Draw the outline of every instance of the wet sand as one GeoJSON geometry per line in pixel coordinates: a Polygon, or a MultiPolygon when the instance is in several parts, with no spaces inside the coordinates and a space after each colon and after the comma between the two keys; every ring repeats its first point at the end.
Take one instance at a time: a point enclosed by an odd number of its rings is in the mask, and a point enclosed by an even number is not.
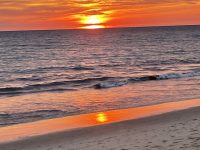
{"type": "MultiPolygon", "coordinates": [[[[74,129],[70,129],[65,131],[54,133],[50,133],[43,135],[39,135],[32,137],[19,140],[3,142],[2,139],[6,137],[4,133],[9,131],[15,134],[14,130],[18,130],[21,125],[17,126],[10,127],[0,128],[0,135],[1,139],[0,150],[177,150],[181,149],[186,150],[200,150],[200,106],[196,106],[193,108],[189,108],[181,110],[175,110],[172,112],[166,112],[163,114],[158,114],[138,119],[134,119],[125,121],[108,123],[104,124],[81,128],[74,129]]],[[[24,129],[30,127],[30,125],[24,125],[24,129]]],[[[105,118],[100,115],[100,118],[106,122],[105,118]]],[[[38,123],[36,123],[34,129],[37,127],[38,123]]],[[[55,129],[59,126],[54,126],[55,129]]],[[[196,100],[196,104],[199,100],[196,100]]],[[[53,126],[50,123],[49,126],[53,126]]],[[[13,135],[9,133],[7,134],[13,135]]],[[[181,107],[181,101],[180,104],[181,107]]]]}

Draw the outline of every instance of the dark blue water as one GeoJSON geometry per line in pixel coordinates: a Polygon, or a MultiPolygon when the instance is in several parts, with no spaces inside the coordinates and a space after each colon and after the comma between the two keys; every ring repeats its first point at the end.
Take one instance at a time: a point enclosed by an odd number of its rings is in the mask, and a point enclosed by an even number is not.
{"type": "Polygon", "coordinates": [[[46,31],[30,31],[0,32],[0,124],[4,125],[42,119],[47,118],[98,111],[131,107],[146,105],[174,100],[200,97],[200,89],[199,85],[200,73],[200,26],[179,26],[175,27],[160,27],[138,28],[109,29],[87,30],[68,30],[46,31]],[[64,102],[64,93],[75,95],[85,90],[94,91],[101,95],[106,91],[113,94],[117,88],[122,90],[129,89],[129,93],[126,101],[121,100],[127,96],[127,92],[123,93],[119,100],[113,101],[113,97],[105,100],[101,103],[102,107],[97,107],[100,103],[95,104],[96,99],[84,98],[84,102],[87,103],[87,106],[80,105],[80,103],[75,103],[76,98],[67,97],[64,102]],[[55,95],[60,94],[57,101],[51,102],[46,94],[55,95]],[[140,87],[143,89],[136,92],[145,93],[138,98],[133,93],[139,89],[135,88],[140,87]],[[156,90],[161,89],[159,93],[164,95],[161,97],[156,97],[156,90]],[[39,112],[40,117],[33,119],[38,113],[35,112],[39,112]],[[47,99],[41,98],[43,93],[47,99]],[[146,92],[151,99],[146,98],[146,92]],[[22,121],[18,118],[21,114],[22,121]],[[170,99],[168,93],[172,93],[170,99]],[[151,88],[146,88],[151,84],[151,88]],[[35,97],[38,98],[36,103],[35,97]],[[148,93],[150,89],[152,93],[148,93]],[[62,104],[58,103],[62,100],[62,104]],[[28,116],[26,121],[26,114],[28,116]]]}

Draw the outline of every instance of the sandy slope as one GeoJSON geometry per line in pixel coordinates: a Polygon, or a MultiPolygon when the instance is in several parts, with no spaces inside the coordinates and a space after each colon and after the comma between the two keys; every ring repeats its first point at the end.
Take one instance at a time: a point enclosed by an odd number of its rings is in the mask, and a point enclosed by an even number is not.
{"type": "Polygon", "coordinates": [[[180,150],[200,150],[200,107],[174,112],[152,117],[136,120],[128,121],[117,123],[92,127],[71,131],[53,134],[37,137],[32,138],[8,144],[0,144],[0,150],[180,150]]]}

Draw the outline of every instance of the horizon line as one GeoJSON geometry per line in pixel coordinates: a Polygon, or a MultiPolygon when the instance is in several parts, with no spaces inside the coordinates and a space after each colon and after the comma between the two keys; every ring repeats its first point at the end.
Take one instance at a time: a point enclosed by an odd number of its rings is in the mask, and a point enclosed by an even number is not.
{"type": "Polygon", "coordinates": [[[97,30],[116,29],[131,28],[146,28],[161,27],[177,27],[181,26],[179,27],[190,26],[200,26],[200,24],[179,24],[175,25],[151,25],[147,26],[149,25],[145,26],[129,26],[119,27],[121,26],[117,27],[109,27],[96,29],[92,29],[78,28],[66,28],[50,29],[28,29],[26,30],[27,29],[23,30],[0,30],[0,32],[21,32],[36,31],[52,31],[67,30],[97,30]]]}

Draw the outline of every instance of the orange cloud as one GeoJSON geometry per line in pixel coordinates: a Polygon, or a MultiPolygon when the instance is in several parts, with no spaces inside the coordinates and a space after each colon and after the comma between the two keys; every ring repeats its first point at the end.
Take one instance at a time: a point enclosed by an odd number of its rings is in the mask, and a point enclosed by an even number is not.
{"type": "Polygon", "coordinates": [[[98,26],[111,27],[134,26],[163,25],[191,24],[200,24],[200,18],[199,20],[200,12],[200,0],[161,0],[125,0],[121,1],[117,0],[27,0],[0,0],[0,30],[12,30],[43,29],[76,28],[80,28],[86,25],[90,25],[92,24],[98,26]]]}

